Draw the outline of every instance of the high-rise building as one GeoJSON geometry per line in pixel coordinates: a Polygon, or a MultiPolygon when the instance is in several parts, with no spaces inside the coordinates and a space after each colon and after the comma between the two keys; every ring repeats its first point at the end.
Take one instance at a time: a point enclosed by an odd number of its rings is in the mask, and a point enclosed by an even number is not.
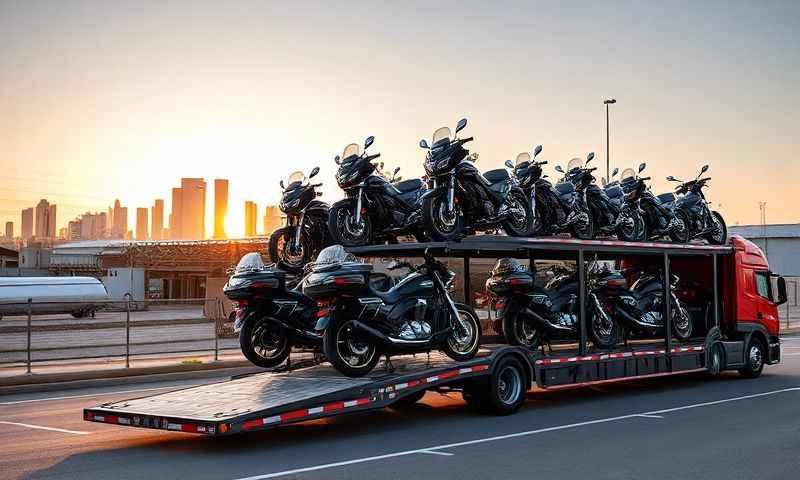
{"type": "MultiPolygon", "coordinates": [[[[76,241],[87,238],[82,236],[83,219],[75,219],[77,220],[69,221],[68,224],[67,229],[64,236],[65,239],[71,241],[76,241]]],[[[86,224],[91,223],[87,221],[86,224]]]]}
{"type": "Polygon", "coordinates": [[[182,189],[179,187],[175,188],[172,188],[172,210],[169,219],[170,238],[175,239],[182,239],[181,233],[182,189]]]}
{"type": "Polygon", "coordinates": [[[51,205],[46,199],[42,199],[35,208],[35,219],[34,236],[38,239],[56,238],[56,205],[51,205]]]}
{"type": "Polygon", "coordinates": [[[22,209],[21,220],[21,238],[26,242],[33,236],[34,230],[34,208],[28,208],[23,210],[22,209]]]}
{"type": "Polygon", "coordinates": [[[9,221],[5,223],[5,236],[7,240],[11,240],[14,238],[13,227],[13,222],[9,221]]]}
{"type": "Polygon", "coordinates": [[[268,205],[265,207],[265,211],[263,219],[264,235],[269,235],[275,230],[283,225],[283,220],[281,216],[281,213],[278,207],[274,205],[268,205]]]}
{"type": "Polygon", "coordinates": [[[228,204],[228,179],[214,179],[214,232],[213,237],[216,239],[222,239],[226,238],[225,226],[225,222],[227,214],[228,204]]]}
{"type": "Polygon", "coordinates": [[[196,240],[205,238],[206,182],[201,178],[181,178],[181,188],[172,188],[172,208],[170,229],[171,233],[171,238],[176,239],[196,240]]]}
{"type": "Polygon", "coordinates": [[[115,238],[124,238],[128,230],[127,207],[122,207],[119,200],[117,199],[114,204],[113,211],[112,236],[115,238]]]}
{"type": "Polygon", "coordinates": [[[136,231],[135,238],[138,240],[147,240],[149,235],[148,234],[148,208],[136,208],[136,231]]]}
{"type": "Polygon", "coordinates": [[[247,201],[245,203],[245,236],[248,237],[257,236],[257,205],[255,202],[247,201]]]}
{"type": "Polygon", "coordinates": [[[154,240],[160,240],[164,238],[163,232],[164,228],[164,199],[156,199],[151,210],[151,238],[154,240]]]}

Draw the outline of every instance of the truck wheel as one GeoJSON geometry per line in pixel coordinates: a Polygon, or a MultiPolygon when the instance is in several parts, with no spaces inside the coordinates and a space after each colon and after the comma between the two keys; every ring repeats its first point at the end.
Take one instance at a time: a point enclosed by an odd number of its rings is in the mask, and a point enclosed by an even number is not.
{"type": "Polygon", "coordinates": [[[741,375],[746,378],[756,378],[760,376],[763,370],[766,353],[763,343],[760,339],[751,337],[745,352],[745,366],[738,370],[741,375]]]}
{"type": "Polygon", "coordinates": [[[463,397],[471,409],[484,413],[488,413],[496,415],[508,415],[517,411],[522,405],[525,399],[526,383],[526,373],[522,364],[515,358],[507,357],[499,361],[492,374],[489,382],[481,382],[473,384],[464,390],[463,397]]]}
{"type": "Polygon", "coordinates": [[[389,405],[389,408],[397,410],[408,408],[414,405],[425,396],[426,390],[421,390],[402,397],[393,403],[389,405]]]}
{"type": "Polygon", "coordinates": [[[239,337],[241,350],[246,358],[255,365],[264,368],[273,368],[283,363],[289,355],[291,350],[291,345],[287,337],[270,330],[266,321],[258,320],[246,322],[241,331],[239,337]]]}
{"type": "Polygon", "coordinates": [[[712,376],[717,376],[723,371],[725,363],[723,350],[722,345],[718,343],[714,343],[711,348],[709,353],[707,369],[712,376]]]}

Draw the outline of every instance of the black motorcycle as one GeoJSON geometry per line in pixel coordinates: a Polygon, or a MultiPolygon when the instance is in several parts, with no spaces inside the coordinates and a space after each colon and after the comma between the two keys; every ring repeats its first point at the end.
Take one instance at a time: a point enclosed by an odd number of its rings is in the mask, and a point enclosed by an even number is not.
{"type": "Polygon", "coordinates": [[[237,305],[233,313],[234,321],[234,331],[238,333],[241,349],[246,358],[255,365],[266,368],[274,367],[284,362],[289,355],[293,346],[305,347],[321,351],[322,343],[322,333],[315,330],[318,309],[316,303],[296,288],[289,288],[286,273],[273,264],[265,265],[258,253],[249,253],[240,260],[223,289],[223,293],[237,305]]]}
{"type": "Polygon", "coordinates": [[[310,184],[309,179],[317,175],[320,167],[314,167],[307,179],[302,172],[295,172],[289,177],[287,186],[281,179],[282,197],[279,206],[280,210],[286,215],[286,226],[276,230],[271,234],[269,242],[269,253],[272,260],[277,262],[281,268],[293,273],[302,273],[303,266],[314,258],[322,248],[330,244],[327,225],[329,210],[328,204],[316,199],[323,194],[315,190],[323,184],[310,184]]]}
{"type": "Polygon", "coordinates": [[[454,360],[465,361],[474,357],[479,349],[481,337],[481,327],[477,316],[470,306],[455,303],[449,294],[454,275],[445,265],[435,259],[426,251],[423,265],[414,267],[407,263],[397,262],[389,268],[410,268],[412,272],[387,291],[376,290],[368,281],[373,265],[358,262],[339,245],[330,247],[321,252],[303,286],[303,292],[316,300],[321,307],[317,329],[324,332],[323,348],[328,359],[335,368],[347,376],[356,377],[368,374],[375,366],[381,355],[404,354],[440,349],[454,360]]]}
{"type": "MultiPolygon", "coordinates": [[[[529,271],[514,258],[501,258],[494,266],[486,283],[486,290],[492,295],[498,323],[508,343],[534,349],[558,339],[577,340],[579,333],[579,316],[577,272],[564,269],[554,269],[554,277],[543,287],[536,284],[535,273],[529,271]]],[[[619,339],[619,327],[612,317],[605,312],[595,291],[593,282],[590,278],[586,299],[587,322],[590,339],[597,348],[613,348],[619,339]]]]}
{"type": "Polygon", "coordinates": [[[358,144],[350,144],[345,148],[341,157],[337,156],[335,160],[339,167],[336,175],[337,183],[345,192],[346,198],[333,204],[328,217],[328,228],[335,243],[347,246],[360,246],[385,241],[394,241],[399,236],[412,235],[419,241],[426,241],[421,225],[420,199],[424,190],[424,183],[417,178],[398,182],[396,178],[397,168],[392,178],[388,178],[378,170],[373,162],[381,154],[367,155],[366,150],[374,141],[374,137],[370,136],[365,141],[363,154],[358,144]]]}
{"type": "Polygon", "coordinates": [[[536,161],[536,157],[542,150],[542,146],[538,145],[534,150],[533,156],[525,152],[519,154],[513,164],[510,160],[505,161],[505,166],[512,169],[514,178],[530,203],[530,209],[532,213],[531,228],[529,232],[530,236],[549,235],[565,232],[569,232],[575,237],[581,239],[592,239],[592,232],[591,219],[584,201],[585,197],[579,194],[572,183],[566,182],[559,184],[554,188],[552,184],[543,173],[542,166],[548,163],[547,161],[536,161]]]}
{"type": "MultiPolygon", "coordinates": [[[[662,278],[658,271],[652,274],[641,272],[629,288],[626,277],[619,271],[608,269],[601,273],[597,282],[597,294],[603,306],[622,327],[622,337],[627,340],[631,335],[640,338],[649,338],[664,336],[664,290],[662,278]]],[[[677,339],[685,340],[690,338],[693,330],[692,320],[687,305],[679,299],[675,292],[680,278],[672,274],[669,297],[671,302],[672,324],[673,333],[677,339]]]]}
{"type": "Polygon", "coordinates": [[[497,169],[480,174],[464,145],[472,141],[472,137],[460,139],[456,136],[467,124],[467,119],[458,121],[454,138],[447,126],[434,131],[430,147],[424,138],[420,143],[421,147],[428,150],[424,165],[430,188],[422,197],[422,214],[425,230],[433,240],[442,241],[458,239],[477,230],[490,230],[502,227],[507,234],[513,236],[527,236],[531,230],[533,217],[530,202],[505,169],[497,169]]]}
{"type": "Polygon", "coordinates": [[[609,235],[616,234],[617,238],[624,241],[646,241],[646,235],[644,221],[640,212],[630,202],[624,201],[620,203],[611,200],[603,188],[595,183],[595,179],[592,173],[597,167],[587,167],[594,157],[593,151],[587,157],[585,162],[578,158],[570,160],[566,173],[559,165],[555,170],[565,175],[562,184],[572,183],[579,192],[585,195],[585,201],[589,211],[591,220],[590,225],[593,237],[599,234],[609,235]]]}
{"type": "Polygon", "coordinates": [[[675,211],[681,211],[685,214],[689,239],[704,238],[711,244],[722,245],[727,242],[727,229],[725,221],[720,213],[709,208],[703,189],[711,179],[710,177],[699,178],[708,170],[709,165],[704,165],[697,177],[693,180],[685,182],[668,175],[667,180],[681,183],[675,190],[676,194],[681,195],[675,201],[675,211]]]}
{"type": "Polygon", "coordinates": [[[646,168],[646,163],[641,163],[636,173],[631,167],[624,170],[618,187],[629,201],[637,204],[644,220],[647,238],[653,240],[667,237],[677,243],[685,243],[689,241],[689,233],[687,229],[688,219],[685,212],[679,209],[675,209],[668,203],[662,202],[661,198],[654,195],[645,183],[651,177],[640,177],[641,172],[646,168]]]}

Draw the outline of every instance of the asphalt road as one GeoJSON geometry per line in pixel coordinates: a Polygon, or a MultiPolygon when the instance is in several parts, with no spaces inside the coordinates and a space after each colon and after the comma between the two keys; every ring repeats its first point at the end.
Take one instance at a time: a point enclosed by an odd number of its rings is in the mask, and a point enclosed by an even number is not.
{"type": "Polygon", "coordinates": [[[421,403],[403,412],[388,410],[346,416],[219,439],[184,434],[137,429],[83,422],[81,408],[113,400],[145,395],[175,387],[174,383],[10,396],[0,398],[0,478],[160,479],[187,478],[200,479],[289,478],[329,479],[370,478],[390,479],[455,478],[662,479],[691,478],[714,479],[797,479],[800,459],[800,336],[784,339],[784,363],[767,367],[761,378],[747,381],[734,372],[715,379],[701,374],[652,379],[560,392],[530,392],[523,410],[509,417],[487,417],[469,413],[458,395],[451,398],[429,393],[421,403]]]}

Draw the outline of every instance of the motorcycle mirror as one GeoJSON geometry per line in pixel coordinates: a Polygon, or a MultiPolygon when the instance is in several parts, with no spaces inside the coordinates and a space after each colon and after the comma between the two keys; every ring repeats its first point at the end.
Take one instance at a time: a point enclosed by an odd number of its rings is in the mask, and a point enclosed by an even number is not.
{"type": "Polygon", "coordinates": [[[313,178],[315,176],[319,173],[320,169],[319,167],[314,167],[314,169],[310,172],[309,177],[309,178],[313,178]]]}
{"type": "Polygon", "coordinates": [[[370,136],[366,138],[364,144],[364,148],[365,150],[374,143],[374,136],[370,136]]]}
{"type": "Polygon", "coordinates": [[[607,182],[605,178],[606,177],[601,177],[601,183],[603,187],[606,187],[607,186],[607,182]]]}
{"type": "Polygon", "coordinates": [[[280,180],[279,184],[282,189],[285,189],[284,182],[283,180],[280,180]]]}
{"type": "Polygon", "coordinates": [[[514,167],[514,165],[512,161],[510,160],[506,160],[504,164],[505,164],[506,167],[513,169],[514,167]]]}
{"type": "Polygon", "coordinates": [[[646,163],[641,163],[638,168],[638,172],[641,173],[646,167],[646,163]]]}
{"type": "Polygon", "coordinates": [[[534,158],[539,154],[541,153],[543,147],[541,146],[543,145],[537,145],[534,150],[533,156],[534,158]]]}
{"type": "Polygon", "coordinates": [[[709,169],[709,165],[705,164],[707,165],[704,165],[701,169],[701,174],[704,173],[709,169]]]}
{"type": "Polygon", "coordinates": [[[400,171],[400,167],[396,167],[393,173],[393,175],[395,175],[400,171]]]}
{"type": "Polygon", "coordinates": [[[382,171],[384,168],[384,162],[380,162],[378,166],[378,169],[382,171]]]}
{"type": "Polygon", "coordinates": [[[467,120],[466,118],[462,118],[462,119],[458,121],[455,131],[455,133],[457,133],[461,130],[467,126],[467,120]]]}
{"type": "Polygon", "coordinates": [[[334,159],[334,160],[337,165],[341,163],[340,162],[341,160],[339,155],[336,155],[334,159]]]}
{"type": "Polygon", "coordinates": [[[587,156],[586,164],[587,164],[594,159],[594,152],[590,152],[587,156]]]}
{"type": "Polygon", "coordinates": [[[671,175],[666,177],[666,180],[671,181],[677,181],[677,179],[671,175]]]}
{"type": "Polygon", "coordinates": [[[561,166],[559,165],[555,167],[555,170],[560,173],[564,173],[564,172],[561,166]]]}
{"type": "Polygon", "coordinates": [[[430,148],[426,140],[425,139],[421,139],[419,145],[421,148],[426,149],[430,149],[430,148]]]}
{"type": "Polygon", "coordinates": [[[401,181],[403,177],[401,176],[396,176],[394,179],[395,182],[399,182],[401,181]]]}
{"type": "Polygon", "coordinates": [[[619,168],[615,168],[612,172],[612,177],[616,176],[619,172],[619,168]]]}

